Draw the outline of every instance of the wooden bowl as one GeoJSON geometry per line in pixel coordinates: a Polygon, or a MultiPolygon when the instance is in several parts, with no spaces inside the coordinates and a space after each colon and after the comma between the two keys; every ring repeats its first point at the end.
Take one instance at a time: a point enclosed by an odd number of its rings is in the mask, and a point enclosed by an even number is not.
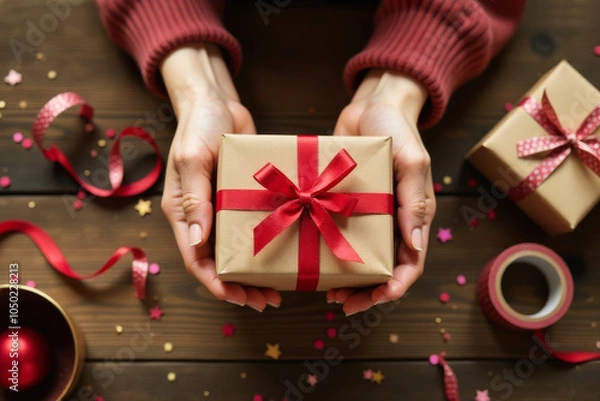
{"type": "MultiPolygon", "coordinates": [[[[18,285],[18,322],[21,327],[29,327],[35,330],[45,338],[50,347],[52,362],[49,374],[42,383],[29,390],[16,392],[0,389],[0,399],[11,401],[55,401],[65,399],[67,395],[76,385],[84,365],[85,353],[84,339],[81,333],[65,311],[55,300],[41,291],[28,286],[18,285]]],[[[0,319],[0,333],[8,328],[8,310],[9,296],[11,288],[8,284],[2,284],[0,288],[0,302],[3,306],[1,309],[6,311],[6,316],[0,319]]]]}

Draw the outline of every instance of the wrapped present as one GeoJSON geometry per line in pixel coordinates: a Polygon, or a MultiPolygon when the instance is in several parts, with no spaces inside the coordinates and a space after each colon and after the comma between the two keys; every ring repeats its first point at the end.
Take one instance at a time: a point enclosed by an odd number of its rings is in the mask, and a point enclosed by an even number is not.
{"type": "Polygon", "coordinates": [[[600,92],[571,66],[566,61],[562,61],[538,81],[525,95],[518,105],[501,120],[467,155],[468,160],[510,198],[539,225],[552,235],[572,231],[600,199],[600,92]]]}
{"type": "Polygon", "coordinates": [[[391,137],[341,137],[302,135],[226,135],[221,142],[217,177],[216,222],[216,237],[215,252],[217,272],[221,280],[248,285],[286,290],[311,291],[342,287],[362,287],[384,283],[391,278],[394,264],[393,213],[393,179],[391,137]]]}

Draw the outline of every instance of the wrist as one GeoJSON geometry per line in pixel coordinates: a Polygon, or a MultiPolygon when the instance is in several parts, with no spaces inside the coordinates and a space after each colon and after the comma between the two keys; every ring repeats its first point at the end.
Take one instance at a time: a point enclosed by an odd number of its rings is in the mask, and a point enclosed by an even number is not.
{"type": "Polygon", "coordinates": [[[427,99],[428,95],[426,88],[418,81],[412,77],[399,71],[378,69],[371,69],[360,85],[351,102],[366,101],[384,103],[393,106],[417,123],[420,113],[427,99]]]}

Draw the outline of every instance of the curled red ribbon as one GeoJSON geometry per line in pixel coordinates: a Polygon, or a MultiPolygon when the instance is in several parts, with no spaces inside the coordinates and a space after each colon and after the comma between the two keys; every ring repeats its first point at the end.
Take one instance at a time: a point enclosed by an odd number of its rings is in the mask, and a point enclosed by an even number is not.
{"type": "Polygon", "coordinates": [[[131,264],[133,281],[137,297],[141,299],[145,299],[146,293],[146,282],[148,270],[148,264],[146,256],[142,249],[134,247],[121,247],[117,249],[105,264],[96,271],[90,274],[82,275],[72,270],[59,248],[53,240],[44,230],[32,223],[21,220],[7,220],[0,223],[0,234],[14,232],[20,232],[31,238],[38,247],[51,266],[61,273],[71,278],[78,280],[84,280],[96,277],[108,270],[120,259],[127,253],[131,252],[133,256],[132,266],[131,264]]]}
{"type": "Polygon", "coordinates": [[[544,90],[541,106],[535,99],[528,97],[522,100],[519,104],[550,135],[526,139],[517,143],[517,153],[519,158],[527,157],[545,152],[551,151],[526,178],[509,191],[509,195],[513,201],[518,202],[536,189],[560,166],[572,152],[587,166],[600,177],[600,138],[590,136],[600,125],[600,106],[596,106],[590,113],[575,132],[569,131],[562,126],[550,101],[544,90]]]}
{"type": "Polygon", "coordinates": [[[340,231],[330,214],[331,211],[347,217],[359,213],[382,214],[393,214],[393,195],[384,193],[347,193],[329,191],[350,174],[357,164],[344,148],[337,154],[319,176],[318,172],[318,136],[297,136],[298,168],[298,187],[276,167],[269,163],[252,176],[267,190],[226,189],[217,191],[216,210],[267,210],[273,212],[254,228],[254,256],[286,229],[299,220],[298,276],[296,290],[301,291],[313,291],[317,288],[319,277],[319,237],[322,235],[326,243],[336,257],[346,261],[361,263],[363,261],[340,231]]]}
{"type": "Polygon", "coordinates": [[[100,188],[82,180],[75,171],[64,153],[52,144],[48,149],[43,146],[43,138],[46,131],[56,117],[68,109],[75,106],[81,106],[79,113],[80,117],[87,121],[91,121],[93,114],[93,108],[88,104],[78,94],[71,92],[66,92],[58,95],[48,101],[42,108],[35,119],[32,132],[34,140],[48,160],[61,164],[79,185],[87,191],[99,197],[120,196],[120,197],[136,195],[143,192],[152,186],[160,176],[162,168],[162,161],[158,146],[150,134],[140,127],[127,127],[118,135],[109,152],[109,163],[108,172],[111,189],[100,188]],[[124,176],[123,162],[120,152],[120,143],[122,139],[129,136],[138,138],[149,144],[157,154],[157,159],[153,168],[146,176],[134,182],[122,186],[123,174],[124,176]]]}

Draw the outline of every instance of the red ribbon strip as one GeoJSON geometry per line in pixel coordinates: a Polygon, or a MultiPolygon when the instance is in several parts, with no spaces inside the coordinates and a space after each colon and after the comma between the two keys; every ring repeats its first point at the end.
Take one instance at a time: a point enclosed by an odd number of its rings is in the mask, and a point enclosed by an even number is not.
{"type": "Polygon", "coordinates": [[[0,223],[0,234],[14,232],[20,232],[31,238],[40,250],[51,266],[61,273],[71,278],[78,280],[83,280],[96,277],[108,270],[121,258],[128,252],[131,252],[133,256],[132,266],[132,276],[137,298],[145,299],[146,293],[146,280],[148,272],[148,264],[146,256],[142,249],[134,247],[121,247],[117,249],[105,264],[96,271],[90,274],[82,275],[72,270],[59,248],[50,236],[42,229],[34,224],[20,220],[7,220],[0,223]]]}
{"type": "Polygon", "coordinates": [[[591,361],[596,359],[600,359],[600,352],[575,351],[565,352],[560,352],[554,351],[546,341],[546,335],[544,330],[540,329],[535,331],[535,335],[539,341],[544,347],[546,352],[551,355],[564,362],[575,364],[591,361]]]}
{"type": "Polygon", "coordinates": [[[117,196],[122,197],[136,195],[143,192],[152,186],[160,176],[162,169],[162,160],[158,146],[150,134],[140,127],[127,127],[118,135],[109,152],[109,173],[110,189],[100,188],[82,180],[75,171],[64,153],[52,144],[48,149],[43,146],[43,138],[46,131],[56,117],[73,106],[80,106],[79,115],[86,121],[91,121],[93,114],[93,108],[88,104],[78,94],[71,92],[66,92],[58,95],[48,101],[42,108],[35,119],[32,132],[35,141],[42,151],[44,157],[52,161],[60,163],[82,188],[95,195],[101,197],[117,196]],[[122,139],[129,136],[138,138],[149,144],[156,151],[157,157],[155,165],[147,175],[137,181],[124,185],[122,183],[124,173],[123,162],[120,152],[120,143],[122,139]]]}
{"type": "Polygon", "coordinates": [[[347,217],[359,213],[382,214],[393,214],[393,194],[377,193],[351,193],[331,192],[329,191],[350,174],[357,164],[344,148],[337,154],[319,176],[318,171],[318,136],[297,136],[298,168],[298,187],[274,165],[268,163],[253,176],[267,190],[221,190],[217,192],[216,210],[268,210],[273,212],[254,228],[254,255],[295,222],[299,220],[299,245],[297,291],[313,291],[317,288],[319,277],[319,240],[320,234],[335,256],[342,260],[360,263],[364,262],[343,235],[330,215],[331,211],[347,217]]]}
{"type": "Polygon", "coordinates": [[[522,158],[546,152],[550,152],[530,174],[510,191],[509,195],[516,203],[531,193],[547,179],[564,161],[572,152],[587,166],[600,177],[600,138],[590,136],[600,125],[600,105],[595,107],[581,124],[579,128],[573,133],[562,126],[550,101],[544,90],[541,106],[535,99],[528,97],[522,100],[519,105],[550,135],[526,139],[517,143],[517,157],[522,158]]]}

